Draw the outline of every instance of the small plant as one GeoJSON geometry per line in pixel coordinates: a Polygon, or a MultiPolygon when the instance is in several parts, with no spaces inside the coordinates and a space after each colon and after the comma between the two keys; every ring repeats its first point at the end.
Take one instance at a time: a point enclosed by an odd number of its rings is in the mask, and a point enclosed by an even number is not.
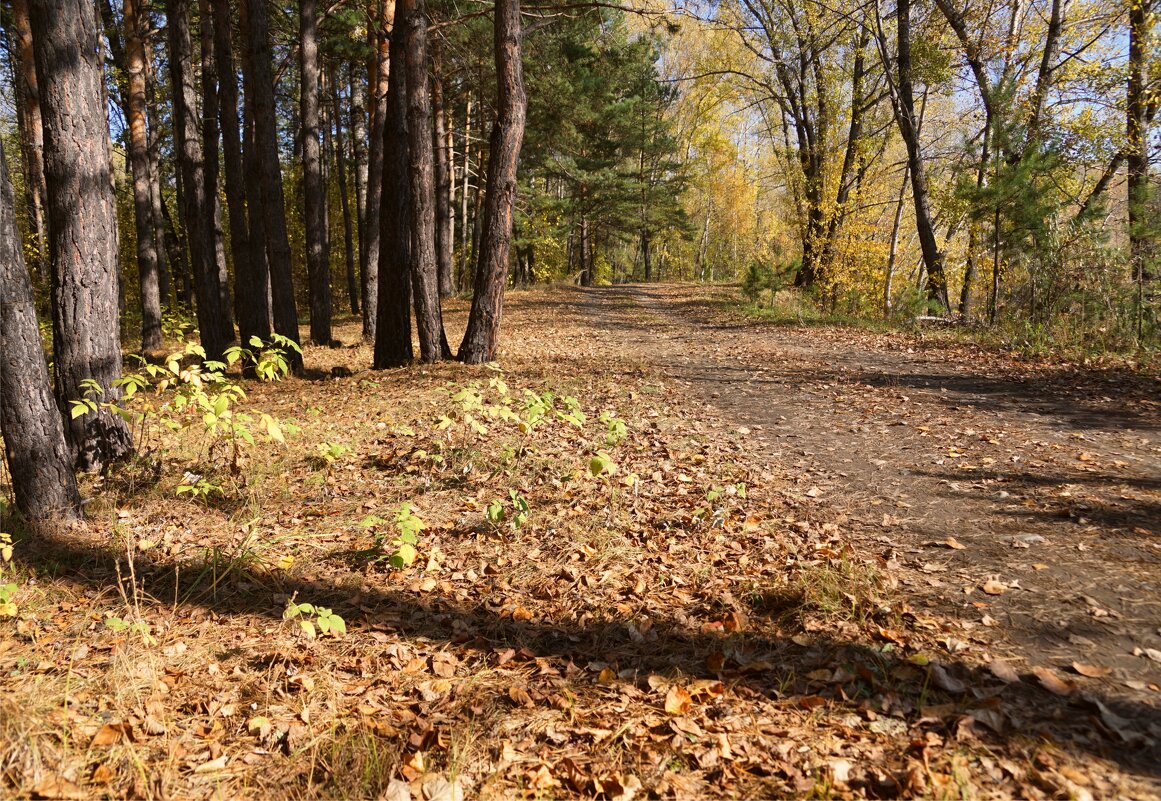
{"type": "Polygon", "coordinates": [[[611,411],[602,411],[597,420],[606,427],[605,443],[607,447],[614,447],[626,438],[627,434],[627,426],[624,420],[617,417],[611,411]]]}
{"type": "Polygon", "coordinates": [[[107,616],[104,621],[105,627],[116,634],[127,632],[140,634],[144,642],[151,645],[156,643],[156,639],[152,637],[149,624],[144,622],[131,622],[115,616],[107,616]]]}
{"type": "Polygon", "coordinates": [[[522,527],[527,520],[530,510],[529,504],[524,496],[513,488],[509,493],[509,500],[506,504],[502,499],[494,499],[486,509],[486,515],[489,522],[494,528],[498,529],[505,524],[514,531],[522,527]]]}
{"type": "Polygon", "coordinates": [[[344,619],[329,608],[318,606],[308,603],[296,603],[293,596],[288,602],[283,614],[283,620],[296,620],[304,634],[312,639],[319,635],[329,635],[336,638],[346,634],[346,625],[344,619]]]}
{"type": "Polygon", "coordinates": [[[387,561],[393,568],[400,569],[413,565],[418,557],[418,538],[420,533],[427,525],[415,513],[415,507],[409,503],[404,503],[398,508],[392,521],[388,521],[378,516],[368,516],[359,524],[365,528],[374,530],[375,544],[366,554],[376,562],[387,561]],[[390,524],[396,535],[388,540],[382,529],[390,524]]]}
{"type": "Polygon", "coordinates": [[[603,475],[610,475],[616,472],[616,465],[609,454],[603,450],[598,450],[591,458],[589,464],[589,472],[594,477],[599,477],[603,475]]]}
{"type": "Polygon", "coordinates": [[[741,482],[723,486],[713,485],[707,490],[704,496],[704,504],[694,510],[693,517],[708,521],[712,524],[724,524],[731,516],[731,498],[746,499],[747,495],[746,483],[741,482]]]}
{"type": "MultiPolygon", "coordinates": [[[[19,588],[15,583],[8,582],[0,585],[0,617],[13,617],[18,613],[18,608],[13,599],[19,588]]],[[[12,541],[10,535],[4,532],[0,532],[0,580],[2,580],[9,568],[13,553],[12,541]]]]}

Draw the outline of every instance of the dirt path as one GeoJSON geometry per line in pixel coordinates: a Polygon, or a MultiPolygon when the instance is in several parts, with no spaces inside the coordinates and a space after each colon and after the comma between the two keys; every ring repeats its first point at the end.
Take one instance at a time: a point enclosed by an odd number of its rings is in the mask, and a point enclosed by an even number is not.
{"type": "Polygon", "coordinates": [[[784,327],[730,318],[685,287],[625,286],[587,292],[583,305],[605,349],[638,358],[669,376],[676,389],[717,408],[724,419],[750,431],[755,457],[771,459],[793,473],[799,492],[848,521],[849,537],[900,570],[908,595],[935,604],[971,625],[989,628],[1011,647],[1009,656],[1069,673],[1074,662],[1113,668],[1102,690],[1154,704],[1161,675],[1161,547],[1161,405],[1157,382],[1063,369],[1034,369],[985,353],[933,346],[913,336],[884,337],[830,328],[784,327]]]}

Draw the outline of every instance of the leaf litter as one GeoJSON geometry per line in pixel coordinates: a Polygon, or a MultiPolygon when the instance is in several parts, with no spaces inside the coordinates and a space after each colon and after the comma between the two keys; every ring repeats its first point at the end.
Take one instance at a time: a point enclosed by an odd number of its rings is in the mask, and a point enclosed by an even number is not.
{"type": "MultiPolygon", "coordinates": [[[[420,798],[801,796],[882,797],[961,794],[1048,798],[1083,785],[1092,795],[1156,795],[1155,787],[1117,768],[1116,747],[1150,748],[1159,734],[1047,668],[1029,667],[1029,682],[1003,657],[1002,626],[981,626],[932,606],[912,588],[931,573],[903,564],[890,547],[871,552],[853,535],[861,524],[826,482],[798,477],[794,463],[756,453],[751,427],[730,426],[680,391],[677,383],[629,355],[611,352],[591,336],[592,317],[562,289],[513,296],[503,376],[508,392],[575,396],[583,425],[555,419],[523,432],[499,419],[471,432],[450,396],[475,380],[487,388],[496,371],[451,365],[372,373],[368,346],[307,350],[307,363],[351,368],[351,376],[252,389],[254,405],[295,419],[302,433],[255,459],[244,505],[205,508],[174,501],[164,486],[132,495],[90,486],[94,510],[83,528],[17,550],[38,589],[21,597],[21,615],[0,629],[0,784],[8,795],[41,798],[235,796],[420,798]],[[365,558],[375,541],[360,521],[389,513],[412,502],[426,522],[415,563],[398,570],[365,558]],[[289,600],[328,605],[346,621],[346,636],[307,637],[281,614],[289,600]],[[490,523],[485,508],[513,492],[528,501],[528,518],[517,527],[490,523]],[[322,472],[309,459],[317,442],[345,442],[351,455],[322,472]],[[611,445],[604,412],[627,424],[624,438],[611,445]],[[114,615],[143,625],[118,632],[101,623],[114,615]],[[456,425],[436,428],[451,411],[456,425]]],[[[1101,667],[1078,661],[1070,665],[1082,682],[1108,677],[1101,667]]],[[[946,535],[932,543],[960,554],[974,547],[946,535]]],[[[869,510],[876,528],[896,518],[869,510]]],[[[633,324],[648,313],[624,309],[633,324]]],[[[353,323],[339,336],[358,341],[353,323]]]]}

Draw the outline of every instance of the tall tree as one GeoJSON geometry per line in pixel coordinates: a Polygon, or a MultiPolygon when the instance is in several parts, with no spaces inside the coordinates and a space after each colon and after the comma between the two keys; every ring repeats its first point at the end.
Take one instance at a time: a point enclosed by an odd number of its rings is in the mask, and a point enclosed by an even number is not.
{"type": "Polygon", "coordinates": [[[210,0],[209,9],[212,24],[214,61],[217,74],[218,106],[224,166],[226,202],[230,233],[230,244],[234,268],[235,306],[241,342],[248,343],[252,336],[268,336],[264,287],[265,279],[257,280],[251,253],[250,232],[247,220],[245,167],[242,148],[237,77],[233,55],[229,0],[210,0]],[[254,303],[258,286],[262,286],[262,304],[254,303]]]}
{"type": "Polygon", "coordinates": [[[35,520],[53,517],[72,518],[79,516],[80,502],[61,417],[54,401],[33,300],[32,287],[23,257],[23,248],[16,222],[15,200],[4,154],[0,148],[0,430],[3,434],[4,449],[17,507],[26,518],[35,520]]]}
{"type": "Polygon", "coordinates": [[[437,45],[433,50],[431,84],[431,99],[433,118],[433,138],[435,209],[435,232],[437,269],[440,297],[450,296],[454,290],[450,158],[447,142],[447,118],[444,99],[444,86],[441,49],[437,45]]]}
{"type": "Polygon", "coordinates": [[[175,151],[182,191],[180,209],[189,244],[190,263],[196,299],[196,310],[201,342],[208,359],[219,360],[231,338],[227,334],[221,299],[220,277],[216,249],[215,215],[216,197],[209,194],[197,112],[198,107],[190,30],[190,0],[166,0],[169,66],[173,105],[175,151]]]}
{"type": "Polygon", "coordinates": [[[329,66],[335,148],[335,164],[344,232],[344,254],[347,282],[348,297],[352,314],[356,315],[360,314],[359,297],[359,286],[356,278],[354,225],[351,214],[347,175],[348,163],[340,87],[338,67],[332,62],[329,66]]]}
{"type": "MultiPolygon", "coordinates": [[[[391,33],[389,55],[389,78],[383,128],[382,202],[380,209],[380,238],[374,357],[374,368],[382,369],[407,365],[413,358],[410,314],[411,292],[411,211],[409,177],[408,107],[404,52],[405,30],[403,24],[395,24],[391,33]]],[[[370,185],[369,181],[368,209],[370,209],[370,185]]]]}
{"type": "Polygon", "coordinates": [[[36,249],[37,267],[42,268],[41,262],[47,253],[47,237],[45,213],[45,184],[43,158],[43,127],[40,106],[39,84],[37,80],[27,0],[12,0],[12,27],[14,50],[15,85],[22,160],[25,180],[25,192],[36,249]]]}
{"type": "Polygon", "coordinates": [[[331,338],[331,288],[329,264],[329,246],[326,216],[327,199],[320,148],[320,128],[318,30],[317,0],[300,0],[300,111],[302,123],[302,138],[306,256],[311,313],[310,322],[311,339],[315,344],[329,345],[331,338]]]}
{"type": "MultiPolygon", "coordinates": [[[[300,340],[292,277],[290,249],[278,147],[278,133],[272,69],[272,56],[265,0],[242,0],[241,20],[247,52],[243,67],[250,73],[244,75],[246,95],[252,99],[253,132],[252,136],[261,193],[261,206],[268,261],[274,326],[275,332],[296,342],[300,340]]],[[[301,355],[292,350],[287,356],[296,371],[302,367],[301,355]]]]}
{"type": "Polygon", "coordinates": [[[396,25],[405,30],[405,44],[409,170],[408,178],[411,209],[411,243],[410,258],[412,289],[422,361],[432,363],[451,356],[442,321],[436,257],[434,159],[431,106],[428,79],[427,30],[428,20],[425,0],[399,0],[396,25]]]}
{"type": "Polygon", "coordinates": [[[497,81],[497,112],[491,136],[479,267],[476,274],[473,301],[466,333],[458,357],[468,363],[484,363],[495,359],[503,307],[503,293],[506,284],[513,223],[513,210],[517,188],[517,167],[524,133],[527,99],[525,94],[521,53],[520,0],[496,0],[494,18],[494,53],[497,81]]]}
{"type": "Polygon", "coordinates": [[[1134,278],[1141,284],[1152,280],[1154,271],[1149,262],[1147,244],[1154,232],[1147,231],[1149,181],[1148,128],[1148,108],[1150,99],[1148,93],[1148,58],[1153,29],[1150,24],[1153,10],[1151,0],[1129,0],[1129,52],[1126,107],[1126,159],[1128,196],[1129,200],[1128,219],[1130,256],[1134,278]]]}
{"type": "Polygon", "coordinates": [[[123,0],[124,51],[122,101],[127,122],[137,247],[137,255],[142,315],[142,350],[147,353],[162,348],[159,254],[154,225],[151,182],[154,178],[150,165],[147,117],[146,46],[146,21],[141,15],[137,0],[123,0]]]}
{"type": "Polygon", "coordinates": [[[919,121],[914,98],[915,77],[912,58],[911,13],[911,0],[898,0],[896,10],[896,47],[894,69],[880,19],[878,25],[878,45],[885,69],[897,125],[906,145],[916,225],[924,266],[927,272],[927,296],[945,311],[950,311],[950,306],[943,254],[937,242],[927,181],[927,167],[922,150],[919,121]]]}
{"type": "Polygon", "coordinates": [[[132,451],[132,437],[126,421],[102,408],[73,418],[69,401],[84,399],[91,386],[99,386],[104,401],[115,401],[121,395],[113,382],[121,376],[121,348],[118,315],[117,209],[110,160],[110,143],[103,97],[103,66],[100,60],[100,31],[95,4],[84,0],[31,0],[30,16],[44,130],[44,155],[52,284],[55,394],[60,411],[68,417],[67,434],[79,469],[98,470],[132,451]]]}
{"type": "Polygon", "coordinates": [[[376,13],[371,28],[374,37],[375,53],[369,72],[369,98],[370,118],[365,215],[367,221],[361,253],[361,271],[363,282],[363,328],[364,338],[377,343],[378,298],[383,225],[381,221],[385,165],[386,122],[388,114],[389,76],[392,62],[390,52],[394,28],[395,0],[379,0],[375,5],[376,13]]]}

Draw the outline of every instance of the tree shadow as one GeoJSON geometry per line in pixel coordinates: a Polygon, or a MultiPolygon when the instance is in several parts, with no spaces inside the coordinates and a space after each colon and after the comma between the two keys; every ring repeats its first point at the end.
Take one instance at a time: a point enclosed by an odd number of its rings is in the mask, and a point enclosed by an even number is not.
{"type": "MultiPolygon", "coordinates": [[[[949,740],[964,737],[964,727],[986,747],[1046,740],[1083,761],[1098,756],[1142,777],[1161,778],[1161,711],[1151,704],[1108,695],[1095,690],[1062,698],[1029,678],[1004,682],[987,669],[943,653],[938,668],[908,661],[891,642],[878,647],[837,634],[843,627],[803,635],[785,627],[786,605],[771,616],[769,607],[752,607],[743,626],[730,634],[721,626],[696,626],[678,608],[656,616],[645,634],[595,608],[588,624],[544,619],[518,620],[485,602],[474,604],[441,593],[423,594],[387,587],[353,587],[328,580],[276,577],[239,567],[232,582],[220,581],[182,602],[221,615],[252,615],[280,620],[285,596],[292,594],[330,606],[347,619],[351,638],[373,627],[433,643],[489,653],[507,647],[559,667],[561,675],[579,683],[596,681],[579,667],[594,662],[614,664],[622,681],[644,685],[647,675],[658,674],[725,681],[743,700],[746,693],[758,693],[794,711],[821,706],[838,716],[860,713],[890,717],[899,721],[892,747],[907,753],[915,738],[931,731],[949,740]],[[955,714],[933,717],[931,708],[952,703],[955,714]]],[[[124,554],[111,547],[60,534],[46,534],[24,541],[16,557],[29,568],[50,571],[90,588],[103,589],[115,584],[124,554]]],[[[199,564],[168,561],[140,554],[135,563],[135,576],[154,598],[173,597],[176,573],[196,576],[199,564]]],[[[876,796],[899,794],[888,787],[875,790],[876,796]]]]}

